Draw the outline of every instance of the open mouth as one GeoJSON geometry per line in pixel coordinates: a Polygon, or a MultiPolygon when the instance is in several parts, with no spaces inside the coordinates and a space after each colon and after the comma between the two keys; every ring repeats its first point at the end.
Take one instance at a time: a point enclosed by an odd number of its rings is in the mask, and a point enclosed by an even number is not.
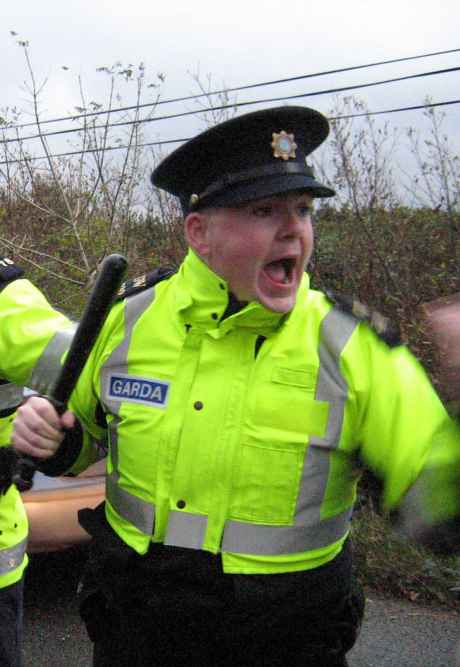
{"type": "Polygon", "coordinates": [[[294,278],[294,271],[296,263],[295,258],[286,257],[268,263],[264,268],[264,272],[271,281],[279,285],[290,285],[294,278]]]}

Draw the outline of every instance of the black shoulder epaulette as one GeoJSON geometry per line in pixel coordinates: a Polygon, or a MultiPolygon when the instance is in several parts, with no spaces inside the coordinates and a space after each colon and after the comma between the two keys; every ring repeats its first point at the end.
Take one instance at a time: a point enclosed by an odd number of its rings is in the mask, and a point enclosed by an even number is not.
{"type": "Polygon", "coordinates": [[[337,307],[344,312],[351,314],[360,321],[365,321],[386,344],[391,347],[395,347],[402,344],[401,333],[399,326],[393,321],[376,310],[371,308],[354,297],[338,293],[334,291],[325,290],[326,297],[337,307]]]}
{"type": "Polygon", "coordinates": [[[0,257],[0,291],[4,287],[10,282],[17,279],[22,277],[24,273],[23,269],[14,264],[14,263],[10,258],[0,257]]]}
{"type": "Polygon", "coordinates": [[[175,273],[175,269],[168,267],[159,267],[151,271],[135,278],[126,280],[121,286],[117,294],[116,301],[119,301],[136,294],[155,285],[163,280],[167,279],[175,273]]]}

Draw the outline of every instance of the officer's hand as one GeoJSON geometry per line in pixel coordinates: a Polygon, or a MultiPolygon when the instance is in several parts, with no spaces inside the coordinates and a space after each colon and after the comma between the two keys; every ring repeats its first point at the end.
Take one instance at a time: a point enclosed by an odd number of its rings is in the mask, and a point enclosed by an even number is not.
{"type": "Polygon", "coordinates": [[[69,410],[60,417],[50,401],[42,397],[36,396],[31,396],[17,410],[11,441],[14,448],[20,454],[42,459],[47,459],[55,454],[64,437],[64,429],[72,428],[75,423],[75,416],[69,410]]]}

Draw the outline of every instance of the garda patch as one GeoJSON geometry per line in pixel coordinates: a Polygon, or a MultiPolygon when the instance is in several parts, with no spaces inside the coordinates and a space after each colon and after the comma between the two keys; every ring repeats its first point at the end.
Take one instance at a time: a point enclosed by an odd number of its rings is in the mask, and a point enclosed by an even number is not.
{"type": "Polygon", "coordinates": [[[137,377],[121,374],[111,374],[109,377],[108,398],[114,400],[134,402],[152,406],[164,408],[167,403],[170,383],[161,380],[137,377]]]}

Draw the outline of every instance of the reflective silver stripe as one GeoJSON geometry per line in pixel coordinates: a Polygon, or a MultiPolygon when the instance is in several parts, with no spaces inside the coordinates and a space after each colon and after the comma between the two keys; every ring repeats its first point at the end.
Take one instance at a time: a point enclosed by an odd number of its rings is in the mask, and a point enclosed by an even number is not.
{"type": "MultiPolygon", "coordinates": [[[[319,369],[315,399],[328,402],[330,406],[325,437],[311,437],[301,479],[293,526],[282,526],[264,525],[241,521],[230,520],[226,522],[220,549],[228,552],[264,555],[278,555],[290,553],[300,553],[327,546],[344,537],[349,527],[352,507],[329,519],[321,519],[320,513],[328,479],[331,451],[337,447],[341,432],[348,389],[347,384],[340,371],[340,355],[357,325],[357,321],[352,317],[333,308],[322,321],[319,344],[319,369]]],[[[168,544],[193,548],[202,548],[204,541],[205,517],[193,514],[172,512],[169,517],[167,532],[168,544]]]]}
{"type": "MultiPolygon", "coordinates": [[[[311,536],[311,549],[324,547],[343,537],[348,529],[351,510],[335,517],[324,520],[321,517],[321,508],[325,495],[330,469],[330,454],[338,445],[343,424],[345,404],[347,399],[348,389],[346,379],[341,375],[340,358],[343,350],[358,324],[356,319],[333,307],[322,321],[319,340],[319,366],[315,396],[316,400],[328,402],[329,414],[325,437],[311,436],[308,448],[298,494],[293,531],[303,526],[305,530],[311,532],[312,528],[316,529],[311,536]]],[[[293,542],[295,547],[305,543],[305,539],[299,539],[297,545],[293,542]]],[[[306,550],[294,548],[294,552],[306,550]]]]}
{"type": "Polygon", "coordinates": [[[114,350],[101,368],[101,396],[104,403],[112,414],[118,414],[120,405],[119,401],[112,401],[109,396],[109,374],[114,371],[127,374],[128,366],[127,358],[134,326],[139,318],[152,302],[154,297],[154,288],[150,288],[126,300],[124,320],[125,326],[125,335],[121,343],[114,350]]]}
{"type": "Polygon", "coordinates": [[[41,394],[48,394],[56,379],[61,368],[61,360],[64,353],[69,347],[75,332],[76,324],[71,327],[57,332],[49,342],[35,366],[29,380],[26,385],[41,394]]]}
{"type": "Polygon", "coordinates": [[[208,521],[207,516],[183,512],[171,511],[168,517],[167,531],[163,542],[167,545],[197,549],[201,549],[203,545],[208,521]]]}
{"type": "Polygon", "coordinates": [[[337,446],[342,428],[344,411],[348,390],[347,384],[340,371],[340,355],[359,322],[353,317],[334,308],[332,308],[322,322],[320,335],[319,350],[320,363],[315,397],[319,401],[326,401],[330,403],[328,424],[325,438],[313,436],[310,440],[310,445],[333,447],[337,446]]]}
{"type": "Polygon", "coordinates": [[[21,565],[26,551],[27,539],[25,539],[18,544],[10,548],[0,550],[0,576],[8,573],[14,570],[21,565]]]}
{"type": "Polygon", "coordinates": [[[125,305],[125,315],[124,319],[125,327],[125,335],[119,346],[114,349],[112,353],[101,368],[101,379],[100,394],[102,403],[111,414],[115,416],[109,427],[110,437],[110,458],[113,470],[111,474],[113,483],[117,484],[119,477],[118,468],[119,464],[118,443],[118,431],[117,431],[120,402],[110,400],[109,395],[109,376],[111,372],[115,371],[126,374],[128,370],[128,363],[127,358],[134,326],[139,318],[152,302],[155,294],[154,288],[150,288],[126,300],[125,305]]]}
{"type": "Polygon", "coordinates": [[[299,525],[289,526],[281,526],[261,525],[236,521],[227,521],[225,528],[222,543],[222,551],[237,553],[265,555],[279,555],[291,553],[300,553],[324,547],[337,541],[343,537],[348,529],[352,512],[352,508],[329,519],[323,520],[314,525],[303,525],[297,516],[296,521],[299,525]]]}
{"type": "MultiPolygon", "coordinates": [[[[348,528],[352,512],[351,508],[342,513],[313,526],[298,525],[294,526],[280,526],[264,525],[232,520],[226,522],[221,546],[221,550],[226,552],[265,555],[280,555],[290,553],[299,553],[323,547],[337,541],[344,536],[348,528]]],[[[207,516],[183,512],[171,511],[169,515],[167,530],[164,543],[168,545],[189,548],[202,549],[207,526],[207,516]]]]}
{"type": "Polygon", "coordinates": [[[110,441],[110,459],[112,466],[112,472],[106,477],[106,495],[111,505],[118,514],[144,534],[151,536],[154,528],[155,508],[154,503],[148,503],[137,496],[131,494],[119,485],[119,463],[118,430],[120,402],[110,400],[108,390],[110,373],[115,370],[122,373],[127,373],[128,367],[127,357],[133,330],[138,319],[151,303],[154,297],[154,289],[150,288],[125,301],[125,335],[121,343],[111,354],[101,369],[101,381],[100,394],[103,405],[114,417],[109,425],[110,441]]]}
{"type": "Polygon", "coordinates": [[[0,410],[5,410],[16,407],[22,402],[23,398],[23,387],[20,387],[12,383],[0,384],[0,410]]]}
{"type": "Polygon", "coordinates": [[[430,473],[428,472],[420,475],[404,496],[402,500],[398,505],[398,510],[393,525],[396,532],[415,542],[421,541],[423,537],[433,529],[434,519],[430,514],[430,509],[427,505],[425,500],[427,495],[426,482],[426,475],[429,479],[430,473]]]}
{"type": "Polygon", "coordinates": [[[118,475],[108,475],[106,479],[106,496],[112,506],[121,517],[136,527],[141,532],[149,536],[153,534],[155,511],[154,505],[145,501],[140,498],[129,493],[118,484],[118,475]]]}

